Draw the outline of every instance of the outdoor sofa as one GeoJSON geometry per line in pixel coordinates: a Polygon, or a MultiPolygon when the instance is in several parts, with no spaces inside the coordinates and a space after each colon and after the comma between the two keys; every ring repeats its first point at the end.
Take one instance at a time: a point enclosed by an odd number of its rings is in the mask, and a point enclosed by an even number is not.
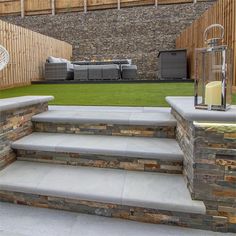
{"type": "Polygon", "coordinates": [[[67,60],[53,57],[49,57],[45,65],[45,80],[71,80],[73,79],[78,81],[105,80],[118,80],[122,79],[127,80],[133,80],[137,79],[137,65],[132,65],[131,60],[125,59],[121,60],[103,61],[83,61],[71,62],[67,60]]]}

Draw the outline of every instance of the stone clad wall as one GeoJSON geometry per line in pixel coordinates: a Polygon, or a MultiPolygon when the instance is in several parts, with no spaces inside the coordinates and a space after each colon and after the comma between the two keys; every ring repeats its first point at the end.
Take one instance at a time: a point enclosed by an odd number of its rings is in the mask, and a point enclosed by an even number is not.
{"type": "Polygon", "coordinates": [[[171,111],[177,120],[177,139],[184,153],[184,173],[193,199],[203,200],[207,208],[207,214],[215,216],[227,217],[227,221],[226,226],[221,227],[227,227],[229,231],[236,232],[236,149],[236,124],[204,123],[190,122],[183,118],[179,113],[174,110],[171,111]]]}
{"type": "Polygon", "coordinates": [[[12,162],[16,160],[16,155],[13,151],[10,146],[12,142],[21,138],[33,132],[33,126],[31,121],[31,117],[36,114],[46,111],[48,107],[47,103],[40,103],[38,104],[29,106],[25,106],[20,108],[12,109],[4,111],[0,111],[0,169],[2,169],[8,165],[12,162]]]}
{"type": "Polygon", "coordinates": [[[2,17],[2,19],[10,22],[30,29],[59,39],[70,43],[74,46],[73,55],[73,60],[100,60],[105,59],[128,58],[133,59],[133,63],[137,64],[140,79],[157,79],[158,64],[157,59],[158,51],[162,49],[171,49],[175,48],[175,39],[180,33],[214,3],[214,1],[210,2],[200,2],[196,4],[187,4],[159,5],[157,9],[151,6],[143,7],[137,7],[122,9],[119,11],[115,9],[89,12],[87,14],[81,13],[76,13],[58,14],[55,16],[28,16],[23,19],[18,16],[14,16],[2,17]]]}

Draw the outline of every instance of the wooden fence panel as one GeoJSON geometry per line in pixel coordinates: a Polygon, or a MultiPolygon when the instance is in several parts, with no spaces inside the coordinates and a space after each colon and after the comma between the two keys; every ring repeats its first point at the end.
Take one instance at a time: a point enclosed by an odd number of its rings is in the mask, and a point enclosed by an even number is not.
{"type": "MultiPolygon", "coordinates": [[[[25,15],[49,14],[53,13],[52,12],[52,0],[24,0],[24,5],[25,15]]],[[[55,12],[58,13],[63,12],[84,11],[84,0],[54,0],[55,4],[55,12]]],[[[7,14],[20,15],[21,13],[21,0],[0,0],[0,15],[9,15],[7,14]]],[[[90,10],[106,9],[113,8],[118,8],[118,0],[87,0],[87,9],[90,10]]],[[[124,7],[136,6],[145,5],[155,5],[156,0],[120,0],[120,4],[121,8],[124,7]]],[[[157,0],[157,5],[168,4],[173,4],[192,3],[195,1],[193,0],[157,0]]],[[[211,1],[216,1],[214,0],[197,0],[198,2],[211,1]]]]}
{"type": "Polygon", "coordinates": [[[10,14],[14,15],[16,14],[20,14],[21,10],[21,5],[20,0],[8,0],[6,1],[0,1],[0,15],[6,15],[10,14]]]}
{"type": "MultiPolygon", "coordinates": [[[[232,62],[234,66],[233,76],[234,80],[234,86],[236,86],[236,19],[236,0],[220,0],[216,3],[200,17],[200,18],[193,22],[193,24],[183,31],[176,40],[176,48],[187,48],[188,52],[189,70],[191,78],[194,78],[194,52],[196,48],[204,47],[203,33],[206,27],[210,25],[216,23],[221,24],[225,27],[225,32],[224,43],[228,45],[233,51],[233,57],[232,62]]],[[[215,30],[210,36],[216,35],[218,32],[215,30]]]]}
{"type": "Polygon", "coordinates": [[[24,0],[24,4],[25,14],[28,15],[44,14],[51,13],[51,9],[52,5],[51,4],[51,0],[24,0]]]}
{"type": "Polygon", "coordinates": [[[48,37],[21,27],[16,26],[5,22],[0,20],[0,43],[9,51],[10,57],[10,61],[6,68],[0,72],[0,90],[6,88],[20,86],[30,84],[32,80],[39,80],[44,78],[44,64],[47,57],[51,55],[57,57],[62,57],[68,59],[70,59],[72,55],[72,46],[65,42],[48,37]]]}

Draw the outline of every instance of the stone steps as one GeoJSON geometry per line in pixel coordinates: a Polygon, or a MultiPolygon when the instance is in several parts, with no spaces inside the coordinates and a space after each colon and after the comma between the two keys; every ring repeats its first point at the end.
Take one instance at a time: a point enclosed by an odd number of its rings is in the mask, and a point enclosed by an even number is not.
{"type": "MultiPolygon", "coordinates": [[[[225,236],[225,233],[219,233],[179,227],[166,225],[149,224],[112,218],[75,213],[49,209],[38,208],[27,206],[10,204],[10,203],[0,203],[0,235],[3,236],[67,236],[113,236],[159,236],[225,236]]],[[[234,236],[235,234],[228,233],[227,236],[234,236]]]]}
{"type": "Polygon", "coordinates": [[[5,201],[29,205],[73,211],[111,217],[121,218],[152,223],[158,223],[205,229],[212,229],[213,225],[207,223],[215,220],[219,224],[219,219],[206,215],[206,209],[203,202],[192,200],[182,175],[173,175],[158,173],[150,173],[99,168],[66,166],[62,165],[19,161],[17,161],[12,164],[0,172],[0,200],[5,201]]]}
{"type": "Polygon", "coordinates": [[[150,171],[168,173],[182,173],[183,154],[177,142],[173,139],[157,138],[135,137],[108,136],[98,135],[83,135],[73,134],[45,133],[36,132],[32,134],[12,143],[12,148],[16,150],[17,154],[19,160],[26,160],[42,162],[47,162],[59,164],[75,165],[96,167],[125,169],[128,170],[135,170],[150,171]]]}
{"type": "Polygon", "coordinates": [[[169,108],[140,108],[100,107],[100,110],[96,107],[78,107],[73,110],[59,110],[53,107],[52,110],[33,116],[32,119],[35,131],[40,132],[76,133],[79,134],[105,135],[120,136],[156,137],[163,138],[175,138],[175,133],[176,121],[170,113],[169,108]]]}

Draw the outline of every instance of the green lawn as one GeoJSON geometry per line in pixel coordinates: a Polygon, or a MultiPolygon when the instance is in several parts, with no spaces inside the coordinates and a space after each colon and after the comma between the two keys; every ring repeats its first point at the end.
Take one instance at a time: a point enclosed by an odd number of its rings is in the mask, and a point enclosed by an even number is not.
{"type": "MultiPolygon", "coordinates": [[[[189,96],[193,95],[193,84],[185,83],[152,83],[148,84],[84,84],[50,85],[34,85],[23,87],[4,90],[0,91],[0,98],[5,98],[17,96],[30,95],[53,95],[56,99],[49,104],[60,105],[101,105],[124,106],[168,106],[165,100],[165,96],[189,96]]],[[[233,101],[236,105],[236,95],[234,95],[233,101]]]]}

